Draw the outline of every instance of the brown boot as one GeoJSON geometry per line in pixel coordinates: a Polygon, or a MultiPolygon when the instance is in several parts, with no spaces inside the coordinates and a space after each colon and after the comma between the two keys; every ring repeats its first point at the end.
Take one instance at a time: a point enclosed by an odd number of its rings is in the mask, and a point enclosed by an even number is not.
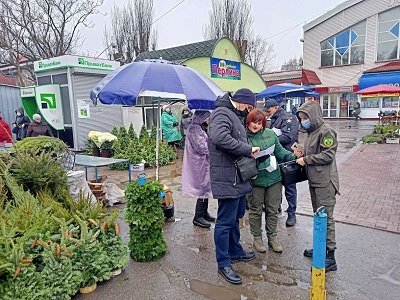
{"type": "Polygon", "coordinates": [[[276,237],[273,237],[268,239],[268,245],[273,251],[277,253],[281,253],[283,252],[283,248],[276,237]]]}
{"type": "Polygon", "coordinates": [[[267,250],[265,246],[261,237],[255,237],[254,240],[253,245],[256,250],[261,253],[265,253],[267,250]]]}

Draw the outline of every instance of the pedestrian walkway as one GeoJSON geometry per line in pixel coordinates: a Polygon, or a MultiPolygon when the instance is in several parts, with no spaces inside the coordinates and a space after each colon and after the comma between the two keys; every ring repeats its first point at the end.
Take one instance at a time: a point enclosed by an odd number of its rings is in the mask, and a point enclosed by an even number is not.
{"type": "MultiPolygon", "coordinates": [[[[400,170],[399,166],[400,158],[400,145],[380,144],[378,145],[361,145],[357,149],[350,157],[339,166],[340,190],[340,195],[338,195],[334,215],[336,221],[353,224],[400,233],[400,170]]],[[[311,202],[310,197],[308,192],[303,192],[298,198],[298,207],[297,212],[301,214],[312,215],[311,202]]]]}

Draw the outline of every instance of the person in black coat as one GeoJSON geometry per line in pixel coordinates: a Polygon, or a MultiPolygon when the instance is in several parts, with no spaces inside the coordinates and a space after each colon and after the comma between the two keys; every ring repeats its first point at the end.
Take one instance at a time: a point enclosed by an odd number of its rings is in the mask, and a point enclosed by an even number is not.
{"type": "MultiPolygon", "coordinates": [[[[292,152],[291,146],[296,142],[298,142],[299,130],[299,123],[297,117],[292,114],[287,112],[280,107],[276,100],[272,99],[268,99],[265,103],[266,114],[270,116],[271,120],[270,127],[277,134],[279,141],[284,148],[292,152]]],[[[296,225],[296,215],[295,215],[297,204],[297,190],[295,182],[294,184],[286,185],[285,188],[285,196],[288,203],[286,226],[289,227],[296,225]]]]}
{"type": "Polygon", "coordinates": [[[240,181],[234,161],[242,156],[249,157],[260,150],[259,147],[252,147],[247,141],[247,136],[243,121],[249,110],[255,107],[255,96],[249,89],[240,89],[231,97],[227,93],[222,97],[218,98],[215,104],[216,108],[212,113],[210,117],[209,130],[209,150],[210,168],[211,188],[214,199],[218,199],[218,210],[214,233],[214,237],[216,252],[216,258],[218,265],[218,273],[224,277],[224,279],[233,284],[241,284],[241,278],[232,268],[231,263],[237,261],[252,261],[255,257],[254,252],[246,252],[240,243],[240,238],[239,219],[244,216],[246,203],[246,196],[251,190],[251,186],[249,181],[245,182],[240,181]]]}
{"type": "Polygon", "coordinates": [[[16,117],[15,121],[12,125],[13,127],[12,132],[16,135],[16,139],[17,141],[21,140],[25,138],[27,134],[27,130],[28,126],[30,123],[30,119],[24,113],[24,109],[21,107],[15,111],[16,117]]]}

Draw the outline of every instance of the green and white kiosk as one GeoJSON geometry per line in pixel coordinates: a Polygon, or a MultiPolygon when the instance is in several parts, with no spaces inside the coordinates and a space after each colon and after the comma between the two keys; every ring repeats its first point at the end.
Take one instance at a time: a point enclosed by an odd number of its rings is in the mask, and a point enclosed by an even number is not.
{"type": "Polygon", "coordinates": [[[89,98],[89,93],[102,78],[112,71],[120,66],[119,62],[78,56],[65,55],[58,57],[34,62],[34,69],[37,82],[37,86],[21,88],[21,95],[23,106],[27,114],[32,119],[33,113],[40,113],[49,126],[53,129],[55,135],[64,141],[74,150],[84,150],[88,132],[92,130],[103,131],[110,131],[115,126],[123,126],[123,110],[121,106],[104,106],[100,104],[96,106],[92,104],[89,98]]]}

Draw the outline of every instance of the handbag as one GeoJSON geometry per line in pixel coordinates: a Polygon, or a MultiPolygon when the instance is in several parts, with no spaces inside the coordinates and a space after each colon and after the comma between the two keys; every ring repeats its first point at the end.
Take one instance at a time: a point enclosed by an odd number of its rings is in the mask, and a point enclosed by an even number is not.
{"type": "Polygon", "coordinates": [[[237,173],[242,184],[257,176],[258,175],[258,171],[257,160],[251,157],[245,157],[243,156],[234,161],[235,166],[237,170],[237,173]]]}
{"type": "Polygon", "coordinates": [[[285,186],[303,181],[308,180],[305,168],[306,167],[298,165],[294,159],[293,161],[291,161],[279,164],[282,176],[282,184],[285,186]]]}

